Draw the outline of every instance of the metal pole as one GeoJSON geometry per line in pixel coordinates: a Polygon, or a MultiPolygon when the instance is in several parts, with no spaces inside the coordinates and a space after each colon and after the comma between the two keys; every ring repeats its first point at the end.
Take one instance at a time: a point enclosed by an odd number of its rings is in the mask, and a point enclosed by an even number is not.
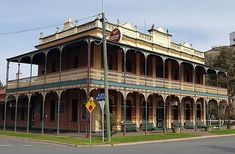
{"type": "Polygon", "coordinates": [[[164,116],[163,129],[164,134],[166,131],[166,101],[163,102],[164,112],[164,116]]]}
{"type": "MultiPolygon", "coordinates": [[[[182,107],[181,96],[179,102],[180,118],[180,133],[182,130],[182,107]]],[[[182,74],[181,67],[181,60],[179,63],[179,89],[181,90],[182,89],[181,86],[181,72],[182,74]]]]}
{"type": "MultiPolygon", "coordinates": [[[[147,103],[147,93],[145,89],[145,96],[146,94],[145,103],[145,134],[147,134],[147,130],[148,130],[147,125],[148,119],[147,121],[148,115],[147,111],[148,113],[147,106],[148,108],[147,103]]],[[[147,86],[147,56],[149,55],[145,54],[144,53],[145,59],[145,73],[144,71],[145,75],[145,86],[147,86]]]]}
{"type": "Polygon", "coordinates": [[[42,126],[41,130],[41,134],[44,134],[44,127],[45,113],[45,99],[46,95],[44,92],[43,96],[43,100],[42,104],[43,102],[42,111],[42,117],[41,128],[42,126]]]}
{"type": "MultiPolygon", "coordinates": [[[[6,118],[7,114],[7,98],[8,98],[6,95],[5,100],[4,115],[4,127],[3,129],[5,132],[6,128],[6,120],[7,116],[6,118]]],[[[6,77],[6,90],[5,88],[7,94],[8,85],[9,71],[9,67],[10,63],[8,60],[7,62],[6,77]]]]}
{"type": "MultiPolygon", "coordinates": [[[[220,112],[219,101],[217,104],[218,108],[217,111],[218,109],[217,113],[218,111],[218,128],[219,130],[221,126],[220,125],[220,112]]],[[[220,72],[216,71],[216,75],[217,85],[217,95],[218,95],[219,81],[219,73],[220,72]]]]}
{"type": "Polygon", "coordinates": [[[89,137],[89,141],[91,145],[91,134],[92,128],[91,130],[92,124],[92,113],[90,111],[90,122],[89,120],[90,124],[89,128],[90,130],[89,137]]]}
{"type": "Polygon", "coordinates": [[[195,110],[194,108],[195,112],[195,131],[197,131],[197,102],[195,102],[195,110]]]}
{"type": "MultiPolygon", "coordinates": [[[[163,131],[165,134],[166,130],[166,106],[165,95],[165,91],[164,93],[164,99],[163,104],[164,102],[163,106],[164,104],[163,108],[164,106],[164,116],[163,127],[163,131]]],[[[165,87],[165,58],[161,58],[163,59],[163,87],[165,87]]]]}
{"type": "Polygon", "coordinates": [[[31,96],[30,94],[28,100],[28,104],[27,117],[27,133],[29,133],[29,128],[30,114],[30,106],[31,96]]]}
{"type": "Polygon", "coordinates": [[[102,109],[102,142],[104,142],[104,109],[102,109]]]}
{"type": "Polygon", "coordinates": [[[60,108],[61,96],[61,92],[58,93],[58,97],[57,110],[57,135],[59,135],[60,127],[60,108]]]}
{"type": "Polygon", "coordinates": [[[3,130],[6,131],[6,120],[7,116],[6,118],[7,112],[7,99],[8,97],[6,95],[5,101],[4,114],[4,126],[3,130]]]}
{"type": "Polygon", "coordinates": [[[102,12],[102,19],[103,35],[103,51],[104,67],[104,80],[105,96],[106,96],[105,99],[105,106],[106,116],[107,134],[108,142],[111,142],[111,136],[110,119],[109,102],[108,85],[108,69],[107,58],[107,54],[106,37],[106,29],[105,14],[106,13],[102,12]]]}
{"type": "MultiPolygon", "coordinates": [[[[124,109],[124,137],[126,134],[126,88],[124,88],[124,94],[123,99],[124,97],[123,102],[124,100],[124,107],[123,105],[124,109]]],[[[124,69],[124,83],[126,83],[126,51],[127,51],[125,48],[124,53],[124,67],[123,65],[124,69]]]]}
{"type": "Polygon", "coordinates": [[[217,107],[218,105],[217,111],[218,109],[218,128],[219,130],[221,126],[220,119],[220,107],[218,102],[217,107]]]}
{"type": "Polygon", "coordinates": [[[181,120],[182,116],[182,112],[181,109],[182,111],[182,106],[181,102],[179,102],[179,106],[180,114],[180,133],[182,130],[182,118],[181,120]]]}
{"type": "Polygon", "coordinates": [[[17,80],[17,87],[19,87],[20,82],[19,84],[20,72],[20,62],[18,63],[18,67],[17,80]]]}
{"type": "Polygon", "coordinates": [[[147,99],[145,102],[145,134],[147,134],[148,127],[147,126],[148,118],[147,120],[148,116],[148,115],[147,111],[148,113],[147,106],[148,108],[147,103],[147,99]]]}
{"type": "Polygon", "coordinates": [[[16,100],[15,113],[15,120],[14,131],[18,130],[17,129],[17,121],[18,117],[17,119],[18,115],[17,117],[18,111],[17,107],[18,109],[18,95],[16,96],[16,100]]]}
{"type": "MultiPolygon", "coordinates": [[[[45,106],[46,92],[45,92],[43,94],[43,99],[42,104],[43,102],[42,107],[42,115],[41,130],[41,134],[44,134],[44,128],[45,114],[45,106]]],[[[44,70],[45,75],[44,80],[44,84],[46,84],[47,72],[47,61],[48,51],[46,51],[45,54],[45,61],[44,65],[46,66],[44,66],[45,72],[44,70]]],[[[44,87],[44,92],[45,90],[45,89],[44,87]]]]}

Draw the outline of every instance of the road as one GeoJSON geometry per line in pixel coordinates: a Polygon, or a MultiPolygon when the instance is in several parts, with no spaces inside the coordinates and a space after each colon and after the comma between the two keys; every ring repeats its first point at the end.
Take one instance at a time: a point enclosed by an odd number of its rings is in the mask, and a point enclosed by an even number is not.
{"type": "Polygon", "coordinates": [[[103,147],[82,147],[84,148],[69,147],[58,145],[38,143],[28,141],[0,138],[0,154],[76,154],[134,154],[235,154],[235,136],[230,137],[225,137],[206,139],[202,139],[182,141],[176,141],[160,143],[153,143],[137,145],[125,146],[103,147]]]}

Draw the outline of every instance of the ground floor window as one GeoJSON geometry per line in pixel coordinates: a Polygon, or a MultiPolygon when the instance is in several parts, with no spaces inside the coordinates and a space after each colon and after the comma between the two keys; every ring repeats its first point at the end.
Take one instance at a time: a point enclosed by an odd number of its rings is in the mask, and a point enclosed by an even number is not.
{"type": "Polygon", "coordinates": [[[11,120],[14,120],[15,118],[15,108],[13,106],[11,109],[11,120]]]}
{"type": "Polygon", "coordinates": [[[114,106],[112,99],[109,99],[109,108],[111,115],[113,112],[113,104],[114,106]]]}
{"type": "Polygon", "coordinates": [[[87,114],[87,110],[85,106],[85,102],[82,106],[82,119],[85,120],[86,120],[87,114]]]}
{"type": "Polygon", "coordinates": [[[1,108],[1,118],[4,119],[4,105],[2,105],[0,106],[1,108]]]}
{"type": "MultiPolygon", "coordinates": [[[[142,119],[145,120],[149,121],[148,120],[148,114],[147,116],[147,119],[146,118],[146,102],[144,100],[142,103],[142,119]]],[[[147,115],[148,113],[149,111],[148,106],[147,107],[147,115]]]]}
{"type": "MultiPolygon", "coordinates": [[[[60,113],[58,114],[64,114],[65,110],[65,103],[66,102],[62,101],[60,103],[60,113]]],[[[58,112],[58,103],[57,101],[55,108],[55,113],[57,116],[58,112]]]]}
{"type": "Polygon", "coordinates": [[[77,119],[78,111],[78,100],[74,99],[76,100],[72,100],[72,122],[77,122],[78,118],[77,119]]]}
{"type": "Polygon", "coordinates": [[[172,106],[172,110],[173,114],[172,112],[173,120],[178,120],[178,109],[179,111],[178,106],[172,106]]]}
{"type": "Polygon", "coordinates": [[[22,121],[25,120],[25,108],[21,108],[21,119],[22,121]]]}
{"type": "Polygon", "coordinates": [[[199,104],[197,104],[197,114],[196,112],[197,116],[197,120],[201,120],[201,105],[199,104]]]}
{"type": "Polygon", "coordinates": [[[127,100],[126,103],[126,119],[127,121],[131,121],[132,119],[132,102],[129,100],[127,100]]]}
{"type": "Polygon", "coordinates": [[[186,120],[190,120],[190,104],[186,104],[185,107],[185,114],[186,120]]]}
{"type": "Polygon", "coordinates": [[[55,119],[55,101],[51,101],[50,106],[50,121],[54,121],[55,119]]]}

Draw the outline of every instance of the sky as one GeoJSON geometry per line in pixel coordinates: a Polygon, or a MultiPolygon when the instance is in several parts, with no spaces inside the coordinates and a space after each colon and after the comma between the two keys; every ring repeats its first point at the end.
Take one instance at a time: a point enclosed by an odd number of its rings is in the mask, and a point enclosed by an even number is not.
{"type": "MultiPolygon", "coordinates": [[[[235,22],[234,18],[235,10],[234,8],[235,4],[235,0],[143,0],[104,0],[104,8],[108,21],[116,23],[118,18],[122,24],[129,21],[132,25],[136,25],[141,32],[146,32],[151,26],[153,24],[158,27],[158,26],[167,28],[172,35],[173,35],[172,40],[177,43],[187,42],[193,45],[194,48],[203,51],[209,50],[212,46],[229,45],[229,33],[233,31],[235,26],[235,22]]],[[[46,35],[55,33],[56,27],[40,30],[22,33],[7,35],[1,35],[4,33],[19,31],[35,28],[45,27],[54,25],[63,24],[68,18],[72,18],[72,20],[80,19],[98,14],[102,9],[102,0],[30,0],[0,0],[0,54],[0,80],[5,84],[6,72],[6,58],[22,54],[36,49],[33,47],[39,43],[40,32],[42,32],[46,35]]],[[[16,64],[10,64],[10,78],[14,79],[17,66],[16,64]]],[[[26,69],[22,67],[24,76],[29,75],[29,68],[26,69]]],[[[79,21],[83,23],[87,21],[79,21]]]]}

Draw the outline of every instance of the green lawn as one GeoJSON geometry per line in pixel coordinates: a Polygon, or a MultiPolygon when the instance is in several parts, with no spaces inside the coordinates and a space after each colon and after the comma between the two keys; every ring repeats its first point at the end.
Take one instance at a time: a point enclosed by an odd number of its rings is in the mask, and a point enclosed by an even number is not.
{"type": "MultiPolygon", "coordinates": [[[[89,139],[80,138],[69,136],[62,136],[52,135],[44,134],[46,135],[37,134],[14,132],[9,131],[3,132],[5,131],[0,131],[0,136],[14,137],[19,138],[25,139],[29,139],[54,143],[60,143],[72,145],[74,146],[79,145],[89,145],[89,139]]],[[[128,143],[145,141],[164,140],[172,139],[185,138],[195,137],[198,135],[187,133],[174,133],[176,134],[170,133],[166,133],[168,134],[156,134],[146,135],[126,136],[116,136],[112,138],[112,142],[111,143],[105,142],[105,144],[109,144],[128,143]]],[[[101,138],[95,137],[93,137],[92,140],[92,144],[95,145],[100,144],[104,144],[101,142],[101,138]]]]}
{"type": "Polygon", "coordinates": [[[227,130],[219,130],[211,131],[212,134],[219,135],[224,135],[231,134],[235,134],[235,129],[229,129],[227,130]]]}
{"type": "MultiPolygon", "coordinates": [[[[69,136],[65,136],[49,135],[48,134],[42,135],[41,134],[23,133],[7,131],[6,132],[2,131],[0,131],[0,136],[14,137],[19,138],[26,139],[30,139],[39,141],[43,141],[55,143],[60,143],[74,145],[87,145],[89,144],[89,140],[84,138],[78,138],[69,136]]],[[[99,143],[100,141],[100,139],[94,138],[92,140],[93,143],[99,143]]]]}
{"type": "Polygon", "coordinates": [[[124,136],[114,137],[112,138],[112,142],[113,144],[122,143],[126,143],[137,142],[146,141],[163,140],[173,139],[184,138],[196,137],[198,135],[187,133],[169,133],[165,134],[156,134],[136,136],[124,136]]]}

